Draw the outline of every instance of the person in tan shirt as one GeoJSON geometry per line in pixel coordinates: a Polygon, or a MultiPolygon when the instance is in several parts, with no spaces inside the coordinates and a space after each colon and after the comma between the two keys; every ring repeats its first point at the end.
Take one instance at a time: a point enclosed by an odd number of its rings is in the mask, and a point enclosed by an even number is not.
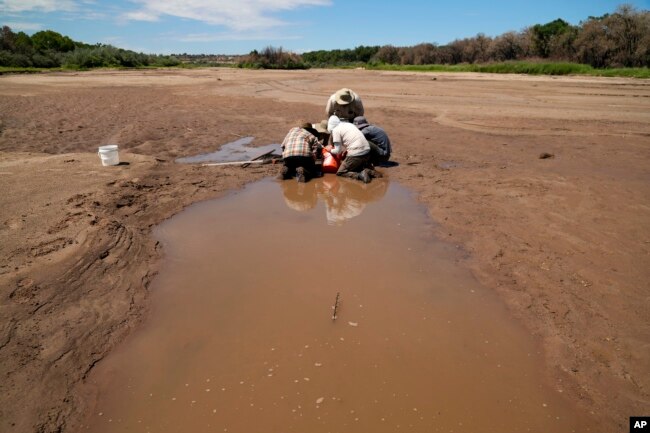
{"type": "Polygon", "coordinates": [[[326,106],[326,112],[328,116],[335,115],[341,119],[352,122],[355,117],[364,115],[364,109],[361,97],[349,88],[342,88],[330,96],[326,106]]]}

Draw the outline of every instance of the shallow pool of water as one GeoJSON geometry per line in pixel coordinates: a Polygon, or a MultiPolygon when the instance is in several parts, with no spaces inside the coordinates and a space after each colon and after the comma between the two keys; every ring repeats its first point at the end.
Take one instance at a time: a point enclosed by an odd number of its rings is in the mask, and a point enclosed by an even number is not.
{"type": "Polygon", "coordinates": [[[343,432],[556,432],[589,431],[587,418],[544,380],[544,368],[535,342],[510,317],[498,299],[457,263],[458,251],[430,236],[432,221],[407,189],[380,179],[368,184],[328,175],[306,184],[265,180],[218,200],[196,204],[158,227],[155,232],[166,253],[162,270],[151,286],[151,312],[146,322],[95,369],[90,379],[98,400],[81,430],[97,432],[343,432]],[[331,317],[337,294],[339,301],[336,321],[331,317]]]}
{"type": "Polygon", "coordinates": [[[221,146],[218,151],[191,156],[178,158],[174,162],[181,163],[200,163],[223,162],[248,161],[272,151],[276,154],[282,155],[282,151],[279,144],[272,144],[255,147],[248,146],[254,139],[254,137],[243,137],[239,139],[221,146]]]}

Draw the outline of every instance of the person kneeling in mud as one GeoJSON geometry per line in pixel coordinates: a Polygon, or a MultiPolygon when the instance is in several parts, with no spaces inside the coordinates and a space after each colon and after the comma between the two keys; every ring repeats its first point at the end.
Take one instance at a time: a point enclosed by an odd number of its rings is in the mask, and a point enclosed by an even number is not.
{"type": "Polygon", "coordinates": [[[313,127],[311,123],[304,123],[299,127],[295,127],[290,130],[283,141],[282,146],[283,167],[278,175],[278,179],[282,180],[289,179],[295,176],[298,182],[306,182],[313,177],[318,175],[315,162],[320,156],[322,147],[317,137],[318,133],[313,127]]]}
{"type": "Polygon", "coordinates": [[[390,140],[384,129],[376,125],[370,124],[368,122],[364,116],[358,116],[353,120],[353,124],[361,131],[371,147],[370,156],[370,162],[374,165],[379,165],[387,163],[390,159],[392,148],[390,140]]]}
{"type": "Polygon", "coordinates": [[[338,117],[333,115],[328,119],[328,129],[331,134],[331,140],[333,144],[326,147],[333,155],[341,154],[345,153],[345,156],[336,174],[340,176],[348,177],[360,180],[365,183],[369,183],[373,177],[382,177],[379,173],[372,169],[370,163],[370,146],[363,134],[357,127],[350,123],[341,121],[338,117]]]}

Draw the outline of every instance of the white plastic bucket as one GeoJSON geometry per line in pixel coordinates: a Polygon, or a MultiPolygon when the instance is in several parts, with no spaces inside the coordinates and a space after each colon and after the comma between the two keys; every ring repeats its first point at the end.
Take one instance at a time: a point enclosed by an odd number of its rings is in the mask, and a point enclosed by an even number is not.
{"type": "Polygon", "coordinates": [[[101,160],[103,166],[111,166],[119,164],[118,145],[107,145],[99,147],[98,155],[100,156],[101,160]]]}

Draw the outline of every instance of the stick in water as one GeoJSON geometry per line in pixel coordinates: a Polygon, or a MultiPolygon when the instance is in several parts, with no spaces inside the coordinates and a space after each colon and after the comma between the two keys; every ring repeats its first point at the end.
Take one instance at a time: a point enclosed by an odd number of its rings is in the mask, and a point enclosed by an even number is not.
{"type": "Polygon", "coordinates": [[[332,319],[334,322],[337,318],[337,314],[339,305],[340,293],[341,292],[337,292],[336,298],[335,301],[333,308],[333,312],[332,319]]]}

